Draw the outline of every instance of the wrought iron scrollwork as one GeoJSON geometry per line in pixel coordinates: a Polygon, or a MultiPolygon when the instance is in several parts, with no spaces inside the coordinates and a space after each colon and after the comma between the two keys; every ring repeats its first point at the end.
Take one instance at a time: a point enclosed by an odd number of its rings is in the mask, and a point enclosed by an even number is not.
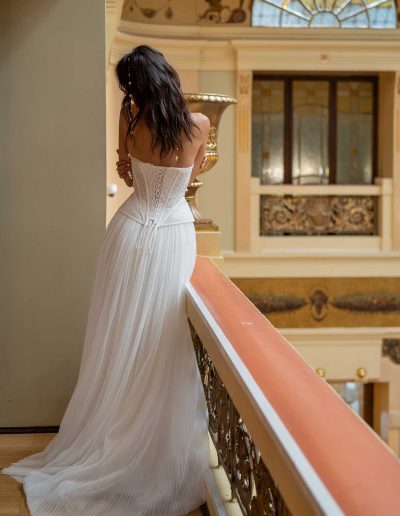
{"type": "Polygon", "coordinates": [[[248,431],[244,422],[232,401],[212,361],[189,319],[189,321],[195,353],[203,385],[209,413],[209,430],[217,451],[218,465],[223,467],[230,482],[232,499],[236,499],[243,514],[249,516],[291,516],[276,483],[267,468],[248,431]]]}

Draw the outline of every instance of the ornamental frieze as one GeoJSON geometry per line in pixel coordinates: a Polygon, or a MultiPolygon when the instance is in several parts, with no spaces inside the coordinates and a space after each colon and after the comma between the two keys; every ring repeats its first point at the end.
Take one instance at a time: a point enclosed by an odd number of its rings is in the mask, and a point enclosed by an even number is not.
{"type": "Polygon", "coordinates": [[[376,198],[369,196],[362,196],[292,195],[260,195],[260,236],[277,235],[376,235],[376,198]]]}
{"type": "Polygon", "coordinates": [[[230,278],[234,282],[263,314],[277,327],[338,326],[356,327],[361,326],[398,326],[400,321],[400,278],[230,278]]]}

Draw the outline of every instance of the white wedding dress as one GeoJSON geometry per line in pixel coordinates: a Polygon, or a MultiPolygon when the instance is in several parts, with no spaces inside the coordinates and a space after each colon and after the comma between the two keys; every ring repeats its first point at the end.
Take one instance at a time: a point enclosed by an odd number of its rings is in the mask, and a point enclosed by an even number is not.
{"type": "Polygon", "coordinates": [[[98,258],[88,317],[78,381],[60,425],[59,432],[43,451],[24,458],[0,471],[23,483],[29,509],[33,515],[108,516],[182,516],[205,501],[205,481],[209,465],[208,410],[196,360],[186,313],[185,288],[193,270],[196,256],[196,240],[192,214],[184,195],[187,188],[193,166],[185,168],[156,166],[131,157],[134,191],[119,208],[108,225],[98,258]]]}

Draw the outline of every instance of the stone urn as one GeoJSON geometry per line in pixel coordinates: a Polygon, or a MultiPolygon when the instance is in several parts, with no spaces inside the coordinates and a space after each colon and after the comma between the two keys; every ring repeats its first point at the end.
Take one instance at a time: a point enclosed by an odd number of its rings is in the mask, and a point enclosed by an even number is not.
{"type": "Polygon", "coordinates": [[[210,129],[205,157],[201,165],[200,172],[193,182],[189,185],[186,194],[186,199],[190,207],[195,220],[194,222],[196,230],[200,231],[204,230],[213,231],[218,231],[219,227],[209,218],[204,218],[199,211],[196,202],[196,196],[197,190],[204,184],[199,180],[199,176],[211,170],[218,161],[218,150],[217,145],[219,124],[222,114],[229,105],[238,103],[236,99],[230,96],[211,93],[183,93],[190,112],[201,112],[209,118],[210,122],[210,129]]]}

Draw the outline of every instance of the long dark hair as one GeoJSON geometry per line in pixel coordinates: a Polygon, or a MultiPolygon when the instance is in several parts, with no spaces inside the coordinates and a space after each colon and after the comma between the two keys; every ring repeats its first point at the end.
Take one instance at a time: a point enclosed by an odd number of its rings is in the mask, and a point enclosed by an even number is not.
{"type": "Polygon", "coordinates": [[[128,127],[125,142],[129,136],[133,138],[133,131],[139,120],[143,117],[152,137],[152,151],[160,147],[160,158],[175,151],[181,152],[183,147],[181,139],[183,135],[192,142],[193,135],[193,126],[199,127],[192,120],[181,89],[180,79],[176,71],[166,60],[161,52],[147,45],[140,45],[124,56],[117,62],[116,73],[120,88],[125,94],[122,103],[122,107],[128,121],[128,127]],[[133,117],[131,104],[132,100],[139,110],[133,117]]]}

